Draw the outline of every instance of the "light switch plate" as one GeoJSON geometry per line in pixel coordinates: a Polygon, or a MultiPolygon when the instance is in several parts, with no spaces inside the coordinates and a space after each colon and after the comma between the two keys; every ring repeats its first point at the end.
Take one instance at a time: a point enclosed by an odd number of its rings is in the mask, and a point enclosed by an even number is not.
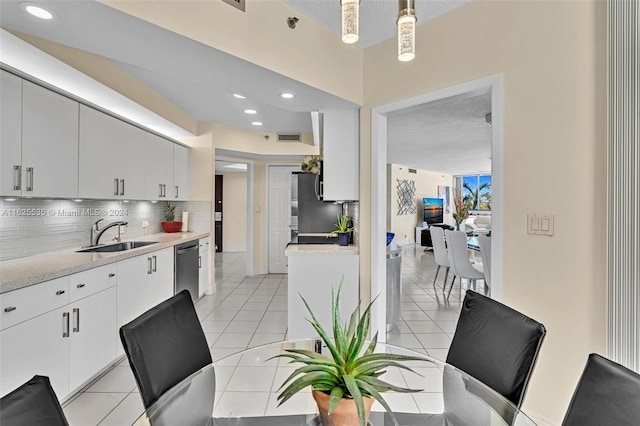
{"type": "Polygon", "coordinates": [[[531,235],[554,236],[554,215],[531,213],[527,215],[527,233],[531,235]]]}

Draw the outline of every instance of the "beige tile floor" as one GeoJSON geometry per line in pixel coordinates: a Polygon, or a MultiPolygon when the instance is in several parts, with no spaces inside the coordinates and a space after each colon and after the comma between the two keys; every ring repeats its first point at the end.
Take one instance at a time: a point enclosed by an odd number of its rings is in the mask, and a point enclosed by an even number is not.
{"type": "MultiPolygon", "coordinates": [[[[244,253],[222,253],[215,256],[215,272],[216,294],[202,298],[195,305],[214,360],[250,347],[285,339],[287,327],[287,276],[283,274],[272,274],[254,277],[246,277],[244,253]]],[[[436,268],[432,252],[426,252],[419,246],[410,245],[403,248],[402,276],[403,288],[400,320],[388,335],[388,342],[425,353],[440,359],[445,358],[454,331],[460,308],[459,288],[455,285],[449,301],[445,301],[442,294],[443,272],[439,276],[436,290],[432,285],[436,268]]],[[[144,410],[135,382],[127,361],[123,360],[112,369],[64,404],[63,408],[71,426],[116,425],[130,425],[144,410]]]]}

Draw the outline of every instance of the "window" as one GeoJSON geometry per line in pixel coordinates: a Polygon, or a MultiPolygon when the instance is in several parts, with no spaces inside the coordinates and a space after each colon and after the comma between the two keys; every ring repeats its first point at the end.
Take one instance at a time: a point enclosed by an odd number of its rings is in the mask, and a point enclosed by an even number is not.
{"type": "Polygon", "coordinates": [[[469,176],[461,176],[458,181],[461,188],[461,192],[463,200],[470,210],[491,210],[491,175],[471,175],[469,176]]]}

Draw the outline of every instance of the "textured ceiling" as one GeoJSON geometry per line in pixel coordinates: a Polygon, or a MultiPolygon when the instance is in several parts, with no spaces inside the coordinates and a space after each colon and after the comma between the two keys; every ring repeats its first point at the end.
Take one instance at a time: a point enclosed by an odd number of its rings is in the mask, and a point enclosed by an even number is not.
{"type": "MultiPolygon", "coordinates": [[[[396,26],[398,11],[398,0],[361,0],[360,7],[360,37],[358,43],[360,47],[366,48],[395,36],[397,31],[396,26]]],[[[339,37],[341,36],[341,16],[339,0],[282,0],[306,16],[319,23],[333,32],[339,37]]],[[[418,19],[418,27],[431,20],[471,1],[472,0],[415,0],[416,15],[418,19]]]]}
{"type": "Polygon", "coordinates": [[[389,116],[387,122],[388,135],[387,148],[387,162],[425,170],[455,175],[471,173],[490,172],[491,168],[490,150],[491,142],[491,126],[485,122],[485,115],[491,111],[491,99],[489,94],[454,97],[396,112],[389,116]]]}

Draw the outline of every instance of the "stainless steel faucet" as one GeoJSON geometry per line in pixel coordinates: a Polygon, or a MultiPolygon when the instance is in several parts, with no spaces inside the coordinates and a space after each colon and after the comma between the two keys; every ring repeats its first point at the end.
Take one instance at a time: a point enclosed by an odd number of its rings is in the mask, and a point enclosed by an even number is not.
{"type": "Polygon", "coordinates": [[[116,238],[117,241],[120,242],[120,230],[119,226],[125,225],[126,226],[129,222],[119,221],[112,222],[106,225],[100,230],[98,224],[104,219],[100,219],[94,223],[91,227],[90,232],[90,246],[95,246],[99,244],[99,240],[103,233],[111,227],[118,226],[118,235],[116,238]]]}

